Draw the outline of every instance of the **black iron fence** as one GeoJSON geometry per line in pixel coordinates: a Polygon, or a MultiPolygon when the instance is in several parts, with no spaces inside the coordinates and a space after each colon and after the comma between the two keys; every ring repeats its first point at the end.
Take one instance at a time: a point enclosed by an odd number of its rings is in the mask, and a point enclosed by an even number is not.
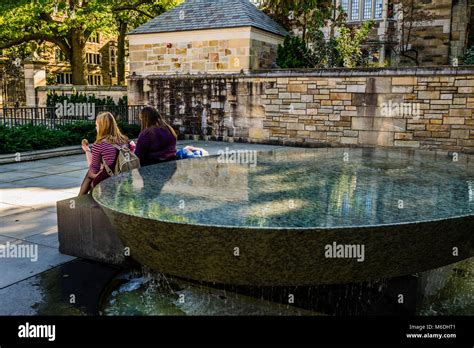
{"type": "Polygon", "coordinates": [[[115,116],[116,120],[130,124],[135,124],[139,125],[139,113],[144,106],[99,106],[84,104],[72,104],[70,103],[55,107],[37,107],[33,108],[25,107],[14,108],[12,107],[0,108],[0,124],[6,126],[12,127],[30,124],[35,125],[42,125],[52,129],[63,125],[80,121],[95,122],[97,115],[103,112],[110,112],[115,116]]]}

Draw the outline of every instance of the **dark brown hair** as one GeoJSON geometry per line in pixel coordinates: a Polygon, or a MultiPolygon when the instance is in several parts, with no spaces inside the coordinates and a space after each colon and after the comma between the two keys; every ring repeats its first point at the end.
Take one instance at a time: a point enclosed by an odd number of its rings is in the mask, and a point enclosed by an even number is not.
{"type": "Polygon", "coordinates": [[[162,115],[158,110],[153,107],[146,107],[141,110],[139,117],[141,124],[142,131],[147,129],[156,127],[165,129],[169,129],[175,138],[177,138],[177,135],[173,128],[165,121],[162,115]]]}

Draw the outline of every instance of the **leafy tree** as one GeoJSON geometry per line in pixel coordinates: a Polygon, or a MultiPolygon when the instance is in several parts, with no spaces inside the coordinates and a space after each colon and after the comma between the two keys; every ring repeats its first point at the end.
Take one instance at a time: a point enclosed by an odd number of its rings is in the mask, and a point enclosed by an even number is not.
{"type": "Polygon", "coordinates": [[[85,50],[86,44],[91,35],[96,32],[113,33],[119,32],[119,54],[120,62],[119,67],[120,79],[124,81],[125,35],[129,26],[137,25],[148,19],[153,17],[176,2],[170,0],[1,0],[0,5],[0,50],[33,41],[39,43],[50,42],[58,46],[72,66],[72,83],[78,85],[87,85],[86,54],[85,50]]]}
{"type": "Polygon", "coordinates": [[[279,46],[277,64],[283,68],[313,68],[354,67],[367,65],[367,61],[362,48],[374,24],[373,22],[364,22],[360,27],[350,26],[341,23],[338,28],[339,33],[336,37],[330,38],[326,38],[321,30],[312,32],[310,45],[306,45],[299,37],[293,36],[286,37],[283,45],[279,46]]]}
{"type": "Polygon", "coordinates": [[[309,50],[308,60],[310,61],[312,67],[316,68],[320,68],[343,67],[343,61],[337,48],[337,43],[334,37],[326,39],[324,34],[320,29],[312,33],[311,44],[311,50],[309,50]]]}
{"type": "Polygon", "coordinates": [[[303,67],[316,67],[320,68],[345,66],[352,67],[364,64],[363,58],[362,45],[367,38],[373,25],[373,22],[366,22],[360,27],[346,25],[347,15],[340,6],[336,7],[335,2],[330,0],[261,0],[259,4],[263,10],[289,29],[295,29],[302,38],[292,37],[286,38],[284,44],[279,47],[279,57],[277,62],[279,66],[292,68],[303,67]],[[320,29],[325,27],[330,28],[326,34],[320,29]],[[330,27],[327,26],[330,19],[330,27]],[[339,34],[335,35],[338,30],[339,34]]]}
{"type": "Polygon", "coordinates": [[[339,34],[336,39],[336,48],[345,67],[349,67],[352,68],[361,65],[363,59],[363,55],[361,47],[363,43],[367,38],[374,24],[372,21],[364,22],[360,28],[350,28],[345,25],[339,26],[339,34]]]}
{"type": "Polygon", "coordinates": [[[125,81],[125,68],[126,46],[126,35],[129,30],[137,27],[163,13],[182,2],[184,0],[113,0],[114,21],[115,19],[118,35],[118,82],[121,86],[125,81]]]}
{"type": "Polygon", "coordinates": [[[400,40],[397,51],[399,55],[412,61],[417,65],[419,64],[418,57],[419,53],[416,49],[412,48],[412,41],[414,37],[413,32],[415,29],[416,25],[434,19],[433,14],[429,11],[424,10],[425,6],[425,0],[394,0],[394,4],[398,4],[400,9],[399,11],[400,25],[400,40]]]}
{"type": "Polygon", "coordinates": [[[262,9],[277,21],[288,29],[297,28],[301,30],[302,39],[307,45],[309,42],[308,33],[310,29],[315,27],[318,28],[322,26],[325,20],[329,19],[334,12],[333,1],[331,0],[263,0],[259,2],[262,9]]]}
{"type": "Polygon", "coordinates": [[[95,31],[110,27],[110,15],[108,11],[107,1],[95,0],[3,0],[0,6],[0,49],[8,48],[28,42],[33,41],[41,43],[45,41],[53,43],[62,50],[72,66],[72,79],[74,84],[86,84],[87,80],[86,70],[85,47],[87,40],[95,31]]]}

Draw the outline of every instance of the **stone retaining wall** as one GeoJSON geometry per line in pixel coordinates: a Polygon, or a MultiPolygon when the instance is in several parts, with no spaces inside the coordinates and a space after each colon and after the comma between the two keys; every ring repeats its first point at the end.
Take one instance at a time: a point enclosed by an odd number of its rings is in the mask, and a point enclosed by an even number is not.
{"type": "Polygon", "coordinates": [[[129,98],[139,103],[149,103],[157,106],[166,114],[181,133],[216,138],[233,138],[242,141],[310,146],[366,146],[405,147],[470,152],[474,152],[474,67],[438,67],[432,68],[382,69],[350,69],[262,72],[243,75],[214,75],[170,77],[160,76],[147,76],[153,91],[146,93],[140,91],[143,78],[138,77],[130,81],[129,98]]]}
{"type": "Polygon", "coordinates": [[[295,76],[264,79],[266,86],[262,101],[265,106],[265,119],[263,123],[263,137],[272,140],[284,141],[290,139],[300,142],[325,142],[335,144],[392,146],[403,147],[431,148],[460,151],[474,151],[474,75],[459,75],[443,74],[430,76],[415,76],[305,77],[295,76]]]}

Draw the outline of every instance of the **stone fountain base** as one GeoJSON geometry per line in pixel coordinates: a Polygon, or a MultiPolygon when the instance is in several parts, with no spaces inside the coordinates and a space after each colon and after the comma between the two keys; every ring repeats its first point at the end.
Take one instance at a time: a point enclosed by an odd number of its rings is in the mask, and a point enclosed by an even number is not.
{"type": "Polygon", "coordinates": [[[135,217],[104,208],[125,246],[130,247],[132,258],[142,264],[164,273],[192,280],[227,284],[261,286],[284,286],[352,283],[410,275],[458,262],[472,256],[474,221],[473,217],[410,224],[359,228],[288,230],[248,229],[194,226],[161,222],[135,217]],[[337,258],[337,252],[330,258],[326,253],[328,246],[333,246],[335,241],[338,245],[364,246],[364,260],[360,263],[356,255],[352,258],[337,258]],[[453,251],[453,245],[459,248],[453,251]]]}

